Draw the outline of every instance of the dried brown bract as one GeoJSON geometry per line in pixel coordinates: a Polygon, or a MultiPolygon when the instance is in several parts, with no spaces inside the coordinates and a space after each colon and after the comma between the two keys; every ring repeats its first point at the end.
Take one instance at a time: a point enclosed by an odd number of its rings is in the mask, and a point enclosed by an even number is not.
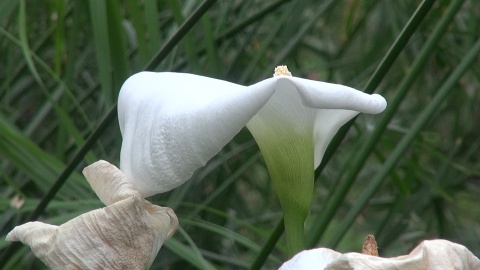
{"type": "Polygon", "coordinates": [[[159,251],[165,240],[173,234],[178,226],[178,220],[172,209],[151,204],[142,197],[128,177],[119,169],[105,161],[99,161],[84,169],[83,173],[98,196],[107,206],[103,208],[94,210],[81,215],[59,226],[52,225],[39,222],[31,222],[15,227],[7,236],[7,241],[19,241],[30,246],[34,254],[48,266],[53,269],[148,269],[159,251]]]}

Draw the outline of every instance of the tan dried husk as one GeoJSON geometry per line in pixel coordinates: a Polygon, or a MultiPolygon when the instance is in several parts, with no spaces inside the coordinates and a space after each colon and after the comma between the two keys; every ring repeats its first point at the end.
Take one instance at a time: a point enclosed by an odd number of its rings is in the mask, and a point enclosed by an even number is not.
{"type": "Polygon", "coordinates": [[[358,253],[348,253],[344,254],[325,248],[320,248],[301,252],[281,266],[279,270],[296,270],[325,269],[331,270],[335,269],[350,270],[390,270],[407,269],[411,270],[440,269],[476,270],[480,269],[480,260],[464,246],[445,240],[429,240],[421,242],[410,254],[392,258],[384,258],[358,253]]]}
{"type": "Polygon", "coordinates": [[[20,241],[30,246],[35,255],[52,269],[148,269],[156,256],[164,241],[174,233],[178,226],[178,220],[172,209],[154,205],[142,198],[132,183],[124,173],[114,166],[105,161],[99,161],[83,169],[83,173],[98,196],[107,206],[81,215],[59,226],[50,225],[40,222],[31,222],[15,227],[7,236],[8,241],[20,241]]]}

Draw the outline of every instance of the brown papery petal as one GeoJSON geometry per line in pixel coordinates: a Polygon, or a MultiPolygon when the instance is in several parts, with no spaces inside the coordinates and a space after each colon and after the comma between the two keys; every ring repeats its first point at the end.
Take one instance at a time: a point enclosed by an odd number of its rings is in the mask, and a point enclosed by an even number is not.
{"type": "Polygon", "coordinates": [[[170,208],[149,205],[148,209],[156,209],[149,214],[144,207],[144,200],[136,196],[133,196],[101,209],[94,210],[79,216],[58,227],[40,222],[30,222],[17,227],[7,235],[7,240],[12,241],[18,240],[30,246],[35,255],[40,258],[43,262],[53,269],[144,269],[148,268],[163,243],[176,227],[178,223],[176,216],[170,208]]]}
{"type": "Polygon", "coordinates": [[[14,228],[6,237],[6,241],[20,241],[30,246],[34,254],[48,266],[53,269],[148,269],[152,263],[165,240],[173,234],[178,226],[178,220],[172,209],[155,205],[145,200],[130,179],[118,168],[105,161],[101,160],[85,168],[83,172],[93,189],[107,207],[91,211],[81,215],[59,226],[50,225],[40,222],[30,222],[14,228]]]}
{"type": "Polygon", "coordinates": [[[131,180],[120,170],[115,166],[103,160],[100,160],[84,168],[82,172],[96,194],[105,205],[109,205],[129,197],[134,196],[142,197],[131,180]]]}

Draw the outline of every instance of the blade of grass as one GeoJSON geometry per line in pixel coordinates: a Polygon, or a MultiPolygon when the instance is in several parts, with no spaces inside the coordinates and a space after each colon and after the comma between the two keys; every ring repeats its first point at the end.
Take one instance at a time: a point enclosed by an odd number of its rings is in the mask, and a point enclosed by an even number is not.
{"type": "MultiPolygon", "coordinates": [[[[252,147],[252,146],[256,146],[255,142],[252,140],[236,147],[228,152],[223,154],[222,152],[207,163],[207,165],[201,168],[197,171],[194,174],[185,184],[180,187],[173,190],[168,197],[168,204],[170,208],[175,209],[179,203],[183,202],[188,191],[195,183],[199,183],[203,181],[209,174],[223,166],[231,159],[236,157],[240,153],[252,147]]],[[[204,206],[203,210],[208,207],[204,206]]],[[[197,203],[195,207],[199,207],[197,203]]]]}
{"type": "Polygon", "coordinates": [[[19,1],[12,0],[8,1],[8,0],[6,1],[0,1],[0,22],[2,22],[6,20],[15,9],[17,6],[19,2],[19,1]]]}
{"type": "Polygon", "coordinates": [[[178,232],[184,237],[187,242],[189,246],[183,244],[174,238],[168,239],[164,244],[165,246],[180,257],[184,259],[190,263],[198,269],[213,270],[217,269],[214,266],[204,259],[201,253],[198,248],[193,241],[185,231],[182,227],[178,227],[178,232]]]}
{"type": "MultiPolygon", "coordinates": [[[[255,23],[259,23],[265,16],[270,14],[274,12],[283,5],[291,1],[292,0],[280,0],[268,5],[256,13],[250,16],[230,29],[226,31],[220,35],[215,39],[216,47],[219,47],[223,45],[225,41],[230,39],[242,31],[243,31],[249,26],[255,23]]],[[[178,71],[185,67],[187,61],[180,61],[171,69],[174,71],[178,71]]],[[[197,52],[197,54],[199,57],[206,53],[206,49],[202,49],[197,52]]]]}
{"type": "Polygon", "coordinates": [[[295,35],[288,40],[288,43],[283,46],[281,51],[277,53],[272,66],[275,67],[281,64],[284,60],[294,49],[303,39],[308,31],[312,28],[315,22],[317,22],[319,17],[333,7],[336,1],[330,0],[328,1],[323,1],[321,5],[315,12],[307,22],[303,23],[301,28],[296,31],[295,35]]]}
{"type": "Polygon", "coordinates": [[[60,76],[62,69],[62,60],[64,56],[65,52],[65,37],[64,22],[65,2],[62,0],[56,0],[54,3],[54,12],[56,15],[56,21],[55,44],[55,72],[60,76]]]}
{"type": "Polygon", "coordinates": [[[160,30],[160,26],[158,18],[158,8],[156,0],[144,0],[144,6],[146,23],[146,27],[149,37],[149,57],[153,56],[157,49],[160,42],[160,38],[159,34],[160,30]]]}
{"type": "MultiPolygon", "coordinates": [[[[26,23],[27,23],[26,19],[25,0],[20,1],[19,16],[19,44],[22,50],[23,55],[29,69],[43,93],[53,107],[62,124],[68,131],[79,145],[83,142],[83,137],[77,129],[65,111],[57,102],[55,98],[50,94],[46,86],[40,76],[33,61],[32,53],[31,55],[28,41],[27,36],[26,23]]],[[[59,77],[54,73],[56,78],[59,77]]]]}
{"type": "MultiPolygon", "coordinates": [[[[138,44],[138,52],[140,56],[140,65],[143,66],[148,62],[150,58],[150,54],[149,41],[147,35],[149,32],[144,30],[148,24],[145,23],[144,16],[140,3],[136,0],[127,0],[126,5],[128,9],[126,10],[129,14],[134,28],[136,36],[136,40],[138,44]]],[[[145,13],[146,13],[148,9],[145,9],[145,13]]]]}
{"type": "Polygon", "coordinates": [[[254,252],[258,252],[260,250],[260,246],[256,243],[242,235],[227,228],[214,223],[213,223],[200,219],[191,218],[193,219],[186,218],[186,219],[181,218],[180,221],[182,225],[191,225],[212,232],[216,234],[232,240],[244,247],[254,251],[254,252]]]}
{"type": "MultiPolygon", "coordinates": [[[[74,139],[75,143],[80,146],[84,141],[83,137],[72,122],[68,114],[57,102],[57,100],[63,91],[69,96],[69,100],[75,105],[74,108],[76,108],[88,126],[92,126],[85,112],[71,92],[66,86],[65,84],[58,76],[42,59],[30,50],[26,41],[18,40],[0,26],[0,34],[2,34],[19,47],[21,47],[24,52],[25,58],[30,59],[26,61],[29,68],[41,89],[43,94],[46,96],[47,100],[41,107],[33,118],[26,127],[24,133],[28,135],[32,134],[37,127],[42,123],[42,120],[51,109],[52,107],[59,118],[63,128],[65,128],[74,139]],[[34,61],[45,71],[60,85],[53,95],[49,93],[39,75],[34,64],[34,61]]],[[[96,159],[91,152],[87,157],[89,161],[97,160],[96,159]]]]}
{"type": "MultiPolygon", "coordinates": [[[[57,159],[43,150],[27,138],[16,132],[14,128],[6,122],[6,120],[0,119],[0,148],[1,156],[12,165],[18,168],[26,168],[21,171],[37,186],[37,189],[46,192],[49,185],[53,184],[55,178],[61,170],[64,165],[57,159]]],[[[69,198],[83,198],[88,197],[91,193],[87,184],[79,174],[74,174],[72,179],[67,187],[70,191],[75,190],[75,193],[69,195],[67,191],[60,192],[59,196],[64,199],[69,198]]]]}
{"type": "Polygon", "coordinates": [[[89,5],[90,16],[93,32],[98,70],[99,78],[106,106],[109,107],[113,104],[114,100],[113,88],[112,73],[111,48],[109,40],[107,5],[107,1],[90,0],[88,3],[89,5]]]}
{"type": "MultiPolygon", "coordinates": [[[[196,53],[192,34],[186,34],[183,39],[182,43],[185,51],[187,63],[190,65],[190,70],[194,70],[194,73],[198,73],[201,69],[200,68],[200,64],[196,53]]],[[[169,6],[178,25],[184,23],[184,17],[182,13],[182,7],[180,3],[176,0],[167,0],[167,3],[169,6]]]]}
{"type": "Polygon", "coordinates": [[[217,77],[221,69],[217,56],[217,50],[215,42],[214,34],[213,29],[213,25],[209,16],[205,15],[202,19],[202,24],[204,35],[205,45],[207,53],[208,73],[211,77],[217,77]]]}
{"type": "MultiPolygon", "coordinates": [[[[340,59],[351,45],[356,36],[365,25],[366,24],[371,12],[374,10],[374,6],[380,2],[375,1],[367,4],[365,9],[366,9],[365,13],[362,17],[359,22],[354,25],[352,30],[351,22],[349,21],[353,20],[354,14],[358,12],[352,10],[358,8],[357,4],[352,4],[353,8],[349,13],[351,18],[348,18],[349,23],[347,23],[346,31],[345,36],[347,39],[343,42],[342,42],[341,46],[337,51],[333,58],[334,59],[340,59]]],[[[327,77],[327,81],[332,81],[334,77],[334,70],[333,66],[331,66],[328,73],[327,77]]],[[[370,74],[370,72],[367,73],[370,74]]]]}
{"type": "Polygon", "coordinates": [[[238,80],[239,84],[245,84],[250,78],[252,74],[256,74],[255,72],[258,68],[258,64],[265,55],[266,51],[270,49],[275,39],[282,29],[283,25],[289,20],[292,14],[296,9],[298,13],[299,5],[296,3],[292,3],[289,8],[284,10],[284,12],[278,20],[278,23],[273,26],[269,31],[268,35],[263,39],[259,48],[254,55],[250,60],[247,67],[244,70],[244,71],[238,80]]]}
{"type": "Polygon", "coordinates": [[[108,34],[108,43],[112,45],[110,49],[110,53],[112,78],[112,85],[113,89],[110,90],[113,96],[113,101],[117,99],[120,88],[130,73],[129,68],[125,37],[122,24],[121,10],[119,5],[119,1],[115,0],[107,0],[107,18],[108,28],[107,26],[108,34]]]}
{"type": "Polygon", "coordinates": [[[221,194],[226,188],[232,184],[244,173],[259,160],[261,156],[260,152],[257,152],[245,162],[237,169],[226,179],[222,183],[219,187],[218,187],[204,200],[190,213],[188,217],[191,218],[195,216],[200,212],[221,194]]]}
{"type": "Polygon", "coordinates": [[[261,269],[261,268],[267,259],[271,254],[281,236],[282,236],[285,229],[283,220],[283,216],[277,224],[260,251],[255,259],[249,269],[254,270],[261,269]]]}
{"type": "Polygon", "coordinates": [[[184,36],[196,23],[203,15],[217,0],[205,0],[192,14],[190,17],[188,17],[175,34],[169,39],[152,59],[146,66],[143,70],[150,71],[154,71],[159,64],[178,43],[184,36]]]}
{"type": "MultiPolygon", "coordinates": [[[[55,82],[61,86],[66,88],[66,93],[71,101],[75,106],[74,108],[80,113],[87,125],[91,126],[87,116],[70,89],[62,80],[58,75],[58,74],[53,71],[46,62],[41,59],[35,52],[36,51],[30,49],[27,43],[27,48],[25,48],[27,57],[31,57],[32,63],[36,63],[40,67],[43,69],[42,71],[46,72],[55,82]]],[[[22,49],[22,41],[18,39],[8,32],[7,30],[0,26],[0,34],[6,37],[10,41],[14,44],[22,49]]],[[[21,63],[28,63],[27,59],[26,61],[21,63]]],[[[38,83],[43,85],[43,82],[38,83]]],[[[36,75],[38,73],[35,71],[36,75]]]]}

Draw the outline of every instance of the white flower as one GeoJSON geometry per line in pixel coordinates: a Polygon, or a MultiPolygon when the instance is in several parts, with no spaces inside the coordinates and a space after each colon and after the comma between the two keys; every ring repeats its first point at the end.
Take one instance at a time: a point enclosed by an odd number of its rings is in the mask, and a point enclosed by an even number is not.
{"type": "Polygon", "coordinates": [[[285,66],[275,69],[274,77],[250,86],[243,86],[215,79],[190,74],[141,72],[129,78],[124,84],[120,92],[118,104],[119,123],[123,138],[120,167],[133,181],[144,197],[171,190],[182,184],[190,178],[195,170],[203,166],[216,154],[246,125],[256,140],[263,155],[284,213],[288,253],[293,254],[303,247],[303,225],[312,201],[314,169],[318,167],[328,144],[340,127],[359,113],[381,113],[386,107],[386,100],[377,94],[369,95],[345,86],[292,77],[285,66]]]}
{"type": "Polygon", "coordinates": [[[246,125],[253,133],[257,142],[261,140],[295,140],[298,135],[315,150],[310,154],[314,160],[311,170],[319,165],[327,145],[340,126],[360,112],[377,114],[386,108],[386,100],[377,94],[369,95],[345,86],[287,76],[278,76],[264,80],[251,86],[243,86],[220,80],[191,74],[163,72],[164,73],[140,72],[130,77],[123,85],[119,95],[118,106],[119,123],[123,138],[120,167],[132,180],[142,195],[147,196],[168,191],[182,184],[189,179],[195,170],[203,166],[215,155],[246,125]],[[262,139],[263,134],[271,138],[262,139]]]}
{"type": "Polygon", "coordinates": [[[143,199],[128,177],[114,166],[105,161],[99,161],[83,169],[83,173],[98,196],[108,207],[91,211],[77,217],[59,226],[50,225],[40,222],[30,222],[16,227],[5,237],[9,241],[20,241],[30,246],[34,254],[48,266],[53,269],[148,269],[153,261],[165,240],[172,235],[178,226],[178,221],[174,212],[169,208],[154,205],[143,199]]]}
{"type": "Polygon", "coordinates": [[[343,254],[326,248],[321,248],[303,251],[299,253],[280,267],[279,270],[319,270],[326,269],[375,270],[420,269],[450,269],[473,270],[480,269],[480,260],[464,246],[444,240],[437,240],[423,241],[408,255],[391,258],[384,258],[358,253],[347,253],[343,254]]]}

